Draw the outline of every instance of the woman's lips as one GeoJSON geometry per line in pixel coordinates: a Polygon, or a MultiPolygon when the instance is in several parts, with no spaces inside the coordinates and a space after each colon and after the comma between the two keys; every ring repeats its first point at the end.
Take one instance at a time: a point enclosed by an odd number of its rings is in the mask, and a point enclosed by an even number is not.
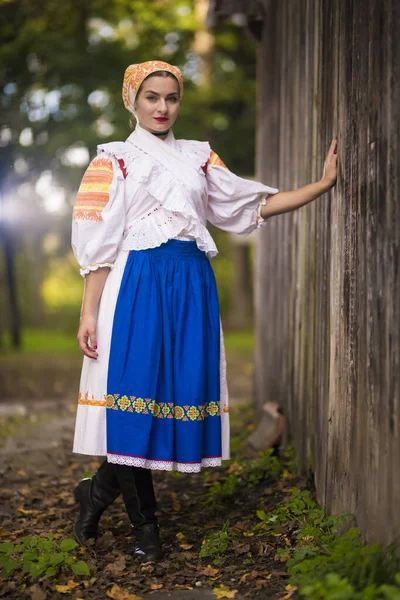
{"type": "Polygon", "coordinates": [[[161,123],[163,123],[169,120],[168,118],[164,117],[158,117],[160,118],[156,118],[154,119],[161,123]]]}

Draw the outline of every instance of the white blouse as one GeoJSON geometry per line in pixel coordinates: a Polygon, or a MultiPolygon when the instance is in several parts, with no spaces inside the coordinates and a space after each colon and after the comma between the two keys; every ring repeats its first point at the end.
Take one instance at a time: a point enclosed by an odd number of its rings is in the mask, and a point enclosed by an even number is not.
{"type": "Polygon", "coordinates": [[[119,251],[139,250],[158,246],[170,239],[195,239],[198,246],[210,259],[219,252],[206,226],[208,221],[222,230],[237,234],[246,235],[256,228],[264,227],[266,220],[260,216],[261,206],[265,204],[268,196],[280,191],[261,183],[241,178],[231,172],[210,148],[208,143],[175,139],[171,130],[164,142],[137,125],[135,131],[123,142],[114,142],[98,146],[98,155],[90,164],[83,177],[74,205],[72,231],[72,246],[83,276],[91,271],[105,266],[112,267],[119,251]]]}

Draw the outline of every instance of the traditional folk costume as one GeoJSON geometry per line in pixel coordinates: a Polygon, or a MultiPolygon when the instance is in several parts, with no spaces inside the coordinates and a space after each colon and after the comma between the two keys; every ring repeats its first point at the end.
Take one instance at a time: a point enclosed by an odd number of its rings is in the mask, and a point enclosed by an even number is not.
{"type": "MultiPolygon", "coordinates": [[[[72,244],[83,276],[101,267],[111,267],[98,307],[97,326],[98,360],[84,357],[81,379],[73,450],[77,453],[108,457],[101,469],[105,472],[108,464],[129,467],[136,473],[136,488],[139,496],[138,476],[150,488],[151,469],[197,472],[203,467],[219,466],[222,460],[229,458],[229,418],[225,355],[216,284],[210,260],[218,251],[206,225],[207,221],[224,230],[244,235],[266,224],[259,212],[269,195],[279,191],[275,188],[240,178],[230,172],[206,142],[176,140],[172,131],[162,140],[138,125],[125,142],[114,142],[98,146],[98,155],[90,164],[83,178],[74,206],[72,244]]],[[[128,67],[124,77],[123,97],[125,106],[131,112],[140,85],[149,74],[162,70],[172,73],[178,81],[182,96],[183,82],[180,70],[159,60],[128,67]]],[[[109,501],[122,490],[120,473],[128,471],[116,468],[109,476],[109,501]]],[[[82,494],[78,490],[82,513],[82,494]]],[[[151,504],[156,503],[150,489],[151,504]]]]}

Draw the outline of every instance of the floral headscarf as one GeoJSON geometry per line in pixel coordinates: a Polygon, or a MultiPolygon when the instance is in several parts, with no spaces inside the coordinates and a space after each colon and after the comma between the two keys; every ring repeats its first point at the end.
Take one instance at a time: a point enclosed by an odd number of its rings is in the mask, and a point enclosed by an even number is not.
{"type": "Polygon", "coordinates": [[[163,61],[154,60],[136,64],[133,64],[127,67],[124,76],[122,96],[125,107],[128,111],[133,112],[135,99],[138,91],[143,81],[152,73],[159,71],[167,71],[171,73],[175,76],[179,83],[180,97],[182,97],[183,91],[183,76],[181,70],[177,67],[163,61]]]}

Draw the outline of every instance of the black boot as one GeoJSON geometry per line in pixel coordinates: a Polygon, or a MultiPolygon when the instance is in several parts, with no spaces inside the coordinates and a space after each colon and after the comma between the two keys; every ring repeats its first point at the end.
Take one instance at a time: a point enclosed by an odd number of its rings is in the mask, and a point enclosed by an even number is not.
{"type": "Polygon", "coordinates": [[[155,514],[157,510],[157,503],[155,495],[151,470],[139,467],[131,467],[134,475],[137,493],[139,497],[141,511],[145,518],[147,523],[157,523],[157,518],[155,514]]]}
{"type": "Polygon", "coordinates": [[[121,492],[123,496],[127,512],[131,522],[135,537],[135,541],[133,549],[133,554],[140,557],[146,561],[152,561],[159,560],[162,556],[162,549],[159,534],[159,527],[155,514],[156,506],[151,471],[149,470],[129,467],[124,465],[115,465],[115,470],[121,492]]]}
{"type": "Polygon", "coordinates": [[[115,466],[106,460],[99,468],[93,477],[81,480],[74,492],[75,499],[80,505],[80,516],[75,525],[75,533],[81,544],[84,544],[90,539],[96,538],[98,534],[98,524],[101,516],[104,511],[120,494],[120,490],[117,478],[115,472],[115,466]]]}

